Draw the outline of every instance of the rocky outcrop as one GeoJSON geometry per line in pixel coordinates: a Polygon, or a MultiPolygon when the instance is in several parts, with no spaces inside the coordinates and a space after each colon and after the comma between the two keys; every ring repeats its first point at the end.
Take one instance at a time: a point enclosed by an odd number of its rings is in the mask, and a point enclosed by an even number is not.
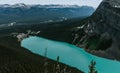
{"type": "MultiPolygon", "coordinates": [[[[99,41],[100,43],[101,39],[105,39],[102,41],[105,41],[109,39],[111,39],[112,40],[111,45],[108,41],[107,43],[109,43],[109,47],[105,48],[107,49],[102,50],[102,47],[101,49],[99,45],[99,47],[100,49],[96,51],[94,51],[90,52],[96,55],[112,59],[115,59],[120,60],[120,1],[118,0],[103,0],[103,1],[99,6],[92,16],[91,17],[89,21],[88,22],[87,28],[84,30],[87,31],[86,34],[88,37],[92,37],[94,36],[93,35],[89,35],[90,34],[94,34],[94,35],[95,36],[99,36],[99,41]]],[[[104,47],[104,45],[100,45],[103,47],[104,47]]],[[[93,39],[95,38],[91,38],[93,39]]]]}

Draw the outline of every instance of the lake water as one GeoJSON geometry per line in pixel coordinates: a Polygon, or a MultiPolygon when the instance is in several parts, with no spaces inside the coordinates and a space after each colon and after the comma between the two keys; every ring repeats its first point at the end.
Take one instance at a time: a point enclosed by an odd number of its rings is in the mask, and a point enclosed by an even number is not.
{"type": "Polygon", "coordinates": [[[69,65],[73,67],[75,67],[80,70],[85,71],[83,72],[88,73],[89,69],[88,66],[92,60],[96,61],[97,65],[96,63],[96,68],[98,72],[99,73],[120,73],[120,62],[114,60],[110,60],[98,57],[90,54],[86,52],[81,48],[79,48],[73,45],[63,42],[54,41],[39,37],[34,36],[30,36],[32,37],[27,38],[22,41],[21,46],[33,52],[34,53],[44,56],[44,54],[47,47],[47,57],[51,59],[56,60],[57,56],[61,57],[60,58],[60,62],[64,63],[65,64],[69,65]]]}

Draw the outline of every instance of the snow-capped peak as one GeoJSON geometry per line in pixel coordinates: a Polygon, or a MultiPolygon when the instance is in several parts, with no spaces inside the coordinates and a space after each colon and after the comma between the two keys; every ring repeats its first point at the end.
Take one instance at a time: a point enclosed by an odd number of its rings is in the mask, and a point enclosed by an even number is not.
{"type": "Polygon", "coordinates": [[[11,5],[12,8],[22,7],[23,8],[30,8],[30,6],[23,3],[21,3],[17,4],[11,5]]]}
{"type": "Polygon", "coordinates": [[[23,3],[19,3],[19,4],[12,5],[18,7],[22,7],[27,6],[23,3]]]}
{"type": "MultiPolygon", "coordinates": [[[[45,8],[78,8],[85,7],[85,6],[71,5],[58,5],[60,4],[53,5],[55,4],[48,5],[44,5],[36,4],[38,5],[34,4],[32,5],[28,4],[30,5],[27,4],[27,5],[23,3],[21,3],[12,5],[6,4],[0,5],[0,7],[4,7],[8,8],[6,7],[15,8],[27,8],[28,9],[32,7],[45,8]]],[[[86,7],[87,7],[87,6],[86,5],[86,7]]]]}
{"type": "Polygon", "coordinates": [[[0,5],[0,7],[6,8],[10,7],[11,8],[16,8],[20,7],[25,8],[30,8],[30,5],[27,5],[23,3],[20,3],[12,5],[6,4],[4,4],[0,5]]]}
{"type": "Polygon", "coordinates": [[[74,5],[36,5],[36,6],[44,8],[78,8],[80,6],[74,5]]]}
{"type": "Polygon", "coordinates": [[[74,5],[58,5],[60,4],[56,5],[58,4],[54,5],[55,4],[47,5],[39,5],[41,4],[35,5],[27,5],[23,3],[17,3],[19,4],[10,5],[8,4],[0,5],[0,7],[5,7],[18,8],[18,7],[23,8],[29,8],[33,7],[44,8],[78,8],[82,6],[74,5]]]}
{"type": "Polygon", "coordinates": [[[4,5],[0,5],[0,7],[5,7],[3,8],[10,7],[10,5],[8,4],[2,4],[4,5]]]}

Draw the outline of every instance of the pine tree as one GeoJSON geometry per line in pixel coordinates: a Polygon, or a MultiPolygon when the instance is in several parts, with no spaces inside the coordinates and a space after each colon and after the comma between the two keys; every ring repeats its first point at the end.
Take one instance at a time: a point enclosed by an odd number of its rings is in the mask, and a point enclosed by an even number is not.
{"type": "Polygon", "coordinates": [[[56,70],[56,73],[60,73],[60,68],[59,59],[59,55],[57,58],[56,70]]]}
{"type": "Polygon", "coordinates": [[[89,73],[98,73],[95,68],[96,62],[92,60],[90,65],[89,66],[89,71],[90,69],[89,73]]]}
{"type": "Polygon", "coordinates": [[[48,69],[47,68],[48,64],[47,51],[47,47],[45,50],[44,57],[45,55],[44,63],[45,61],[44,66],[44,73],[48,73],[48,69]]]}

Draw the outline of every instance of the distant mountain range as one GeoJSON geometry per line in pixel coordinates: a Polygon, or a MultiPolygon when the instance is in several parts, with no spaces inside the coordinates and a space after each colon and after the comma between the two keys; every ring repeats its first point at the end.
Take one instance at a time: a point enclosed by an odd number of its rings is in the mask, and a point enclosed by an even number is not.
{"type": "Polygon", "coordinates": [[[0,15],[1,19],[0,20],[0,24],[5,24],[14,22],[25,23],[42,23],[40,22],[44,23],[57,21],[61,21],[73,18],[80,18],[89,16],[96,10],[92,7],[86,6],[68,5],[28,5],[21,3],[19,4],[12,5],[6,4],[0,5],[0,15]]]}

